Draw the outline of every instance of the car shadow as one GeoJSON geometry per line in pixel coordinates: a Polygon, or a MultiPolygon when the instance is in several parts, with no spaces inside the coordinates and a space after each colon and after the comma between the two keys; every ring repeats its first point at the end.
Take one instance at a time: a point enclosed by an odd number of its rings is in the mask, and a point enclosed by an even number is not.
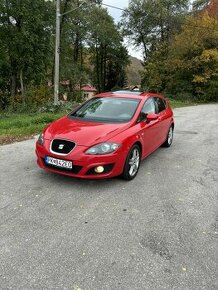
{"type": "Polygon", "coordinates": [[[83,187],[83,185],[86,189],[88,187],[95,188],[112,186],[110,185],[112,184],[118,185],[117,184],[125,183],[125,180],[122,180],[121,177],[117,177],[100,179],[86,179],[68,176],[63,175],[56,173],[51,172],[42,170],[39,169],[38,174],[39,174],[39,178],[48,181],[53,184],[55,183],[60,184],[66,184],[74,186],[83,187]]]}

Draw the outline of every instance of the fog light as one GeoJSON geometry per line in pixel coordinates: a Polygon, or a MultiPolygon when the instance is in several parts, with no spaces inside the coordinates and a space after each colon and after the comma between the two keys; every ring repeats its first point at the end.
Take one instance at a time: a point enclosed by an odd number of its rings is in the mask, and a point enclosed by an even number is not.
{"type": "Polygon", "coordinates": [[[94,170],[96,173],[100,173],[99,174],[104,172],[104,167],[102,166],[98,166],[97,167],[96,166],[94,170]]]}

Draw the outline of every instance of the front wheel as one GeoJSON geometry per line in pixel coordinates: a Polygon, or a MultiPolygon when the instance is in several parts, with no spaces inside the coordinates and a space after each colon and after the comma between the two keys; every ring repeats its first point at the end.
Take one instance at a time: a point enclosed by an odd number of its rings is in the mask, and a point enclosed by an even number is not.
{"type": "Polygon", "coordinates": [[[123,172],[122,177],[127,180],[132,180],[137,174],[139,169],[141,156],[141,152],[140,147],[136,144],[134,145],[133,145],[128,154],[126,160],[123,172]]]}
{"type": "Polygon", "coordinates": [[[163,144],[164,147],[170,147],[172,145],[173,139],[173,126],[172,124],[168,132],[166,140],[163,144]]]}

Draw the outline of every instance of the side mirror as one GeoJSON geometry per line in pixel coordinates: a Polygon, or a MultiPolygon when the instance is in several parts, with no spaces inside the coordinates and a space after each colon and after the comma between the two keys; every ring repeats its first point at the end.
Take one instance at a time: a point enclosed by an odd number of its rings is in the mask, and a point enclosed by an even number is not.
{"type": "Polygon", "coordinates": [[[147,122],[153,121],[158,119],[158,115],[153,113],[148,113],[146,118],[147,122]]]}

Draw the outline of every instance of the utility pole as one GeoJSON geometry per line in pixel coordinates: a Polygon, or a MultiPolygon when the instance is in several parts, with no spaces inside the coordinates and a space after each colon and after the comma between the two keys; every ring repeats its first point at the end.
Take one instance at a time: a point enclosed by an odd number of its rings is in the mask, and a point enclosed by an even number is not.
{"type": "Polygon", "coordinates": [[[59,67],[60,49],[60,22],[61,18],[60,9],[60,0],[56,0],[56,33],[55,52],[55,64],[54,83],[54,105],[58,105],[59,101],[59,67]]]}
{"type": "Polygon", "coordinates": [[[84,4],[87,2],[85,0],[81,2],[81,4],[77,7],[73,9],[62,14],[60,12],[60,0],[56,0],[56,33],[55,52],[55,63],[54,82],[54,105],[58,105],[59,103],[59,78],[60,54],[60,27],[61,17],[78,9],[84,4]]]}

